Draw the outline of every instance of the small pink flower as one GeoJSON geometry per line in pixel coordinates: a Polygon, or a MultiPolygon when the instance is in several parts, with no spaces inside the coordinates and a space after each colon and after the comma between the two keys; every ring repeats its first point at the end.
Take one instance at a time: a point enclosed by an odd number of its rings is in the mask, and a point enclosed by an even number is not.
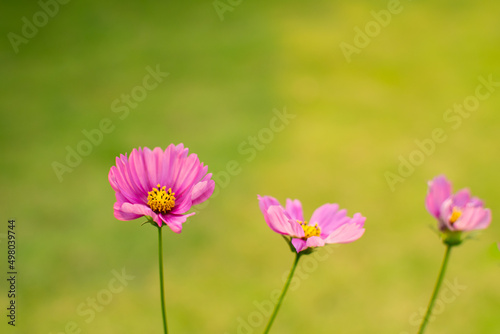
{"type": "Polygon", "coordinates": [[[363,234],[365,230],[363,226],[366,219],[360,213],[356,213],[352,218],[346,217],[346,209],[340,210],[338,204],[325,204],[315,210],[309,222],[304,220],[302,208],[300,201],[288,199],[286,201],[286,208],[283,208],[275,198],[268,196],[262,197],[258,195],[259,205],[268,226],[274,231],[282,235],[291,237],[291,243],[298,253],[309,248],[320,247],[326,244],[339,243],[348,243],[359,239],[363,234]]]}
{"type": "Polygon", "coordinates": [[[185,214],[191,207],[208,199],[213,194],[215,183],[211,179],[212,173],[207,173],[208,167],[201,163],[196,154],[188,154],[188,149],[181,144],[177,145],[171,144],[164,151],[158,147],[151,150],[147,147],[132,150],[129,157],[122,155],[116,158],[116,166],[111,167],[108,177],[110,183],[116,194],[116,201],[114,205],[114,214],[117,219],[125,221],[134,219],[144,216],[149,217],[161,227],[165,223],[175,232],[180,233],[182,229],[182,225],[193,213],[185,214]]]}
{"type": "Polygon", "coordinates": [[[471,197],[468,189],[463,189],[452,195],[452,188],[451,183],[442,175],[436,177],[428,183],[429,187],[425,205],[428,211],[438,220],[439,228],[442,232],[459,232],[483,229],[487,228],[491,221],[491,210],[483,208],[483,202],[477,197],[471,197]]]}

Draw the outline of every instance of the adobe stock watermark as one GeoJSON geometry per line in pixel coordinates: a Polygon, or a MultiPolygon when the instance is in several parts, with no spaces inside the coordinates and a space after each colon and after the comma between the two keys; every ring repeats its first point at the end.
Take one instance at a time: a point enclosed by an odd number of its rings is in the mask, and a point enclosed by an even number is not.
{"type": "Polygon", "coordinates": [[[48,334],[77,334],[82,333],[82,323],[89,324],[96,318],[96,314],[102,312],[113,300],[115,296],[123,291],[128,286],[129,282],[135,279],[135,276],[132,276],[126,273],[125,268],[122,268],[120,273],[116,270],[111,270],[112,277],[104,288],[100,290],[94,295],[87,298],[76,307],[76,314],[80,317],[80,321],[68,321],[65,325],[64,330],[53,333],[51,332],[48,334]]]}
{"type": "MultiPolygon", "coordinates": [[[[437,317],[445,311],[447,305],[453,303],[468,287],[459,283],[457,278],[454,278],[453,283],[446,279],[444,282],[445,287],[443,287],[439,294],[439,295],[435,302],[434,307],[429,318],[429,322],[435,321],[437,317]]],[[[421,324],[427,310],[427,307],[420,307],[417,311],[413,313],[409,316],[408,321],[409,325],[413,327],[417,327],[421,324]]],[[[411,334],[407,331],[403,331],[398,334],[411,334]]]]}
{"type": "Polygon", "coordinates": [[[224,19],[224,13],[228,11],[233,12],[235,8],[239,6],[243,1],[244,0],[214,0],[212,4],[215,10],[221,21],[225,20],[224,19]]]}
{"type": "MultiPolygon", "coordinates": [[[[422,139],[415,139],[414,141],[416,148],[408,154],[398,156],[399,165],[396,171],[386,171],[384,174],[385,179],[391,191],[394,192],[397,184],[402,183],[414,173],[417,167],[422,165],[425,162],[426,158],[430,156],[435,152],[438,145],[444,143],[448,138],[447,131],[441,127],[437,127],[432,130],[429,137],[422,139]]],[[[478,77],[479,84],[476,87],[474,93],[464,98],[461,103],[455,103],[452,107],[447,109],[443,114],[443,121],[453,130],[458,130],[462,125],[464,120],[469,118],[480,106],[481,102],[487,100],[496,90],[500,85],[500,81],[493,81],[493,74],[489,74],[486,79],[483,75],[478,77]]]]}
{"type": "MultiPolygon", "coordinates": [[[[240,155],[244,157],[246,162],[249,163],[253,161],[257,156],[259,152],[264,150],[274,139],[276,134],[282,132],[297,115],[292,114],[287,111],[286,107],[283,107],[283,110],[273,109],[273,115],[269,121],[268,126],[261,129],[254,135],[249,136],[237,146],[237,150],[240,155]]],[[[243,170],[242,163],[236,160],[231,160],[226,163],[226,168],[223,170],[215,173],[212,178],[215,182],[215,186],[213,194],[209,199],[202,203],[197,205],[194,212],[198,212],[209,204],[212,199],[219,195],[221,189],[225,189],[230,183],[232,178],[240,174],[243,170]]]]}
{"type": "Polygon", "coordinates": [[[355,37],[354,35],[352,44],[341,42],[339,46],[347,62],[351,63],[353,54],[360,54],[362,50],[369,46],[369,45],[373,39],[380,35],[381,31],[391,23],[393,16],[401,13],[404,8],[400,0],[389,0],[386,8],[379,11],[371,11],[370,14],[374,18],[365,24],[363,29],[357,26],[354,27],[355,37]]]}
{"type": "MultiPolygon", "coordinates": [[[[281,289],[273,289],[268,298],[263,300],[254,300],[253,302],[254,310],[244,317],[236,317],[237,324],[236,334],[250,334],[254,333],[256,329],[262,326],[271,315],[278,300],[281,293],[281,289]]],[[[316,271],[320,262],[325,262],[339,245],[335,244],[322,247],[311,254],[306,256],[303,256],[297,267],[289,287],[289,291],[294,291],[299,288],[303,281],[307,280],[312,272],[316,271]]],[[[289,275],[289,271],[284,271],[282,275],[282,282],[285,283],[289,275]]],[[[225,332],[225,334],[229,334],[231,333],[225,332]]]]}
{"type": "Polygon", "coordinates": [[[24,16],[21,19],[22,24],[21,29],[21,35],[11,32],[6,35],[16,55],[19,51],[19,46],[22,44],[28,44],[29,40],[34,38],[38,34],[39,30],[48,24],[48,22],[58,14],[61,5],[67,4],[71,0],[39,0],[38,3],[40,10],[34,13],[31,18],[24,16]]]}
{"type": "MultiPolygon", "coordinates": [[[[115,122],[110,118],[105,117],[101,119],[96,128],[90,130],[84,129],[81,132],[83,138],[73,146],[67,145],[65,149],[67,153],[63,162],[53,161],[51,165],[59,181],[62,182],[64,174],[73,172],[82,162],[84,157],[89,156],[95,147],[99,146],[103,142],[104,136],[114,131],[116,127],[115,122]]],[[[120,97],[113,100],[110,107],[112,112],[118,115],[118,119],[122,121],[127,118],[131,110],[137,108],[140,102],[144,101],[150,92],[159,86],[170,73],[160,71],[160,65],[156,65],[154,70],[150,65],[145,68],[147,73],[143,78],[141,84],[133,87],[129,93],[123,93],[120,97]]]]}

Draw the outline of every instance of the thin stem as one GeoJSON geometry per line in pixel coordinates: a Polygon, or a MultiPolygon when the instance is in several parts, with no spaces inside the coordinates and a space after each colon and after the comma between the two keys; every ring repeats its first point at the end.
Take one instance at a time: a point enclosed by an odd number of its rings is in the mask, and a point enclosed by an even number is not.
{"type": "Polygon", "coordinates": [[[167,325],[167,321],[165,305],[164,287],[163,268],[162,244],[162,231],[161,227],[158,227],[158,245],[159,253],[158,251],[159,263],[159,272],[160,284],[161,300],[161,304],[163,321],[164,333],[167,334],[168,332],[167,325]]]}
{"type": "Polygon", "coordinates": [[[439,291],[441,284],[443,280],[447,265],[452,246],[453,245],[446,245],[446,249],[440,271],[434,290],[433,294],[429,303],[428,308],[419,330],[418,334],[423,334],[426,326],[431,315],[433,307],[439,291]]]}
{"type": "Polygon", "coordinates": [[[284,286],[280,296],[274,310],[264,331],[263,334],[267,334],[269,331],[280,308],[282,302],[290,284],[292,278],[300,257],[302,254],[297,252],[295,260],[293,264],[286,282],[284,286]]]}

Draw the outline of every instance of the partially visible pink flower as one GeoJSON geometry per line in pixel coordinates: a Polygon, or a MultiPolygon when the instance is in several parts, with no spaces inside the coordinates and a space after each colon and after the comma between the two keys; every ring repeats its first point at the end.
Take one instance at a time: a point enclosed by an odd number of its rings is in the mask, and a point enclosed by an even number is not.
{"type": "Polygon", "coordinates": [[[491,211],[484,208],[483,202],[478,197],[471,197],[470,193],[468,189],[463,189],[452,195],[452,190],[451,183],[442,175],[436,177],[427,184],[429,186],[425,204],[428,211],[438,220],[439,228],[442,232],[453,231],[459,232],[475,230],[487,228],[491,221],[491,211]]]}
{"type": "Polygon", "coordinates": [[[111,167],[108,177],[110,183],[116,194],[116,201],[114,205],[114,216],[120,220],[132,220],[144,216],[149,217],[161,227],[164,224],[168,225],[175,233],[181,233],[182,225],[193,213],[185,214],[191,207],[208,199],[213,194],[215,183],[211,179],[212,173],[207,173],[208,167],[201,163],[196,154],[188,154],[188,148],[184,148],[183,144],[175,145],[171,144],[164,150],[158,147],[151,150],[147,147],[132,150],[128,158],[126,154],[116,158],[116,166],[111,167]]]}
{"type": "Polygon", "coordinates": [[[298,253],[309,248],[320,247],[326,244],[339,243],[348,243],[359,239],[364,233],[364,223],[366,219],[360,213],[356,213],[352,218],[346,217],[346,209],[340,210],[338,204],[325,204],[315,210],[309,222],[304,220],[301,202],[297,200],[286,199],[286,208],[283,208],[275,198],[268,196],[262,196],[258,195],[259,205],[267,224],[274,231],[282,235],[291,237],[291,243],[298,253]]]}

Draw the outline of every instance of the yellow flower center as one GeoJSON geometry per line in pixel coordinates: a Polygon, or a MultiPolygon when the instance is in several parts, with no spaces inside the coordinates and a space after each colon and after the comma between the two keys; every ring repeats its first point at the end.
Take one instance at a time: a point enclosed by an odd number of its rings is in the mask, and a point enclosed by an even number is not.
{"type": "Polygon", "coordinates": [[[302,222],[300,221],[296,221],[300,224],[304,231],[304,239],[307,239],[313,236],[320,236],[321,232],[321,229],[319,228],[317,223],[313,225],[308,225],[310,224],[306,221],[302,222]]]}
{"type": "Polygon", "coordinates": [[[156,213],[165,214],[172,210],[175,205],[175,198],[171,188],[168,189],[168,193],[166,190],[166,186],[161,187],[159,183],[152,191],[148,192],[148,200],[147,205],[156,213]]]}
{"type": "Polygon", "coordinates": [[[452,224],[456,222],[460,217],[462,213],[454,207],[450,218],[449,219],[450,224],[452,224]]]}

